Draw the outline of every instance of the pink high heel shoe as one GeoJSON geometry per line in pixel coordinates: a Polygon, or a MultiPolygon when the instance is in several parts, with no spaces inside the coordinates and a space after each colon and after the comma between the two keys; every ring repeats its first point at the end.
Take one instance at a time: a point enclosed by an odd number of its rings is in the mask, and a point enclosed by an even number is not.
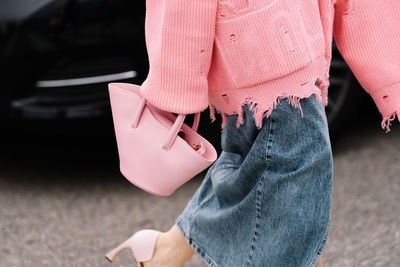
{"type": "Polygon", "coordinates": [[[153,256],[154,250],[158,237],[161,232],[159,231],[148,229],[144,229],[146,230],[141,230],[132,235],[132,236],[115,248],[107,253],[104,257],[111,262],[118,252],[125,248],[131,248],[132,252],[137,263],[137,267],[142,267],[141,261],[142,262],[151,260],[153,256]]]}

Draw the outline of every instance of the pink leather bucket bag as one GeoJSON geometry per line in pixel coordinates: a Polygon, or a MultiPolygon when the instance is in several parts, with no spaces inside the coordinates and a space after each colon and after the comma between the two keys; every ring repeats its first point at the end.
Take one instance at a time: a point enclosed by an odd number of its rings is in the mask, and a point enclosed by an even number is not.
{"type": "Polygon", "coordinates": [[[172,113],[161,110],[150,104],[140,93],[140,86],[127,83],[109,83],[108,87],[115,133],[117,143],[121,173],[134,185],[149,193],[160,196],[169,196],[179,187],[211,165],[217,158],[217,152],[211,143],[197,133],[200,116],[200,112],[195,114],[192,128],[184,123],[185,114],[180,114],[176,116],[172,113]]]}

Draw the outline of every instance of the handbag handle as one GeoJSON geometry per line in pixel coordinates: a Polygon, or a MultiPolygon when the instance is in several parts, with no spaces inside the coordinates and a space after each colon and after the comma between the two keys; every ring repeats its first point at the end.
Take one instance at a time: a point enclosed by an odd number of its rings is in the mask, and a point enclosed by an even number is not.
{"type": "MultiPolygon", "coordinates": [[[[162,146],[163,149],[169,150],[173,143],[186,117],[186,114],[179,114],[176,118],[176,119],[173,125],[169,131],[166,139],[162,146]]],[[[142,98],[137,109],[137,111],[134,115],[133,121],[131,125],[134,128],[136,128],[139,122],[141,116],[146,105],[147,101],[143,96],[142,98]]],[[[197,132],[198,127],[200,119],[200,112],[196,113],[193,122],[192,129],[197,132]]]]}
{"type": "MultiPolygon", "coordinates": [[[[179,130],[180,130],[186,116],[186,114],[179,114],[176,119],[167,136],[166,140],[163,145],[162,148],[168,150],[169,150],[178,134],[179,130]]],[[[200,112],[196,113],[195,114],[194,120],[193,122],[192,129],[195,131],[197,131],[198,126],[200,118],[200,112]]]]}

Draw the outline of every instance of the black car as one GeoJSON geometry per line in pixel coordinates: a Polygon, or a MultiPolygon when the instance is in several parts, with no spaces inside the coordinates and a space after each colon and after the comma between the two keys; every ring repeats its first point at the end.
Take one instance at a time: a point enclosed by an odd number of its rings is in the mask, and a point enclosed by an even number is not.
{"type": "MultiPolygon", "coordinates": [[[[111,113],[108,96],[107,84],[115,81],[141,84],[145,79],[149,68],[144,35],[145,1],[109,0],[2,0],[0,4],[0,69],[2,85],[2,95],[0,103],[2,125],[11,125],[17,121],[19,125],[43,122],[50,124],[94,120],[105,117],[108,124],[112,124],[111,113]]],[[[331,135],[336,134],[344,124],[356,102],[360,93],[360,86],[333,43],[333,55],[330,73],[329,103],[326,109],[331,135]],[[350,102],[354,105],[345,105],[350,102]]],[[[219,141],[220,117],[210,126],[208,108],[202,116],[201,123],[209,126],[198,127],[200,132],[216,143],[219,141]]]]}

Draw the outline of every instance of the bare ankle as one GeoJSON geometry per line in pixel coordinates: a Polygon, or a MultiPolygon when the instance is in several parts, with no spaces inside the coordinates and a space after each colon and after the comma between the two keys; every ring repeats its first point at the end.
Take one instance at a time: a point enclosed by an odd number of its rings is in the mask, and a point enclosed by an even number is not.
{"type": "Polygon", "coordinates": [[[182,235],[175,224],[168,232],[161,233],[157,241],[154,253],[152,260],[147,262],[143,263],[143,267],[162,266],[175,267],[179,267],[183,266],[186,261],[194,254],[193,250],[182,235]]]}
{"type": "Polygon", "coordinates": [[[163,237],[160,241],[163,245],[163,246],[166,250],[166,252],[173,256],[176,262],[180,262],[182,266],[194,253],[194,252],[193,248],[189,245],[187,241],[182,234],[176,224],[174,224],[170,229],[163,237]]]}

